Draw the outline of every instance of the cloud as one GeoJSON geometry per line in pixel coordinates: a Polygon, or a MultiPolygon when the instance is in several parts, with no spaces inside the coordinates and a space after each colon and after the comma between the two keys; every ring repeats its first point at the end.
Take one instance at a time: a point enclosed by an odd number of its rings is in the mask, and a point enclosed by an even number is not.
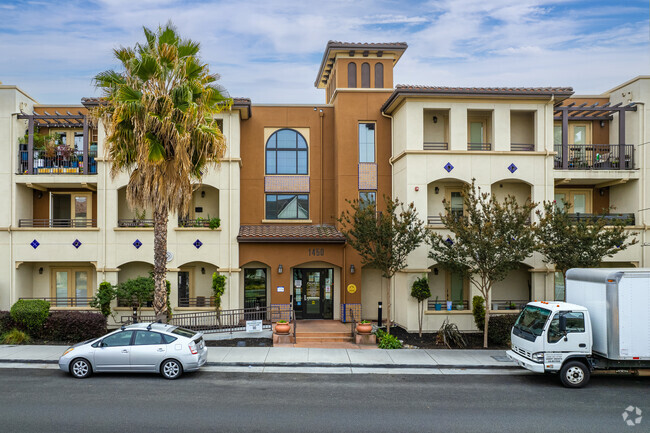
{"type": "Polygon", "coordinates": [[[201,54],[212,70],[221,74],[223,84],[233,96],[250,96],[256,103],[323,103],[325,94],[312,86],[327,41],[373,42],[406,41],[410,46],[395,70],[395,82],[419,84],[483,86],[496,85],[570,85],[580,93],[598,93],[645,71],[650,67],[648,8],[647,2],[630,0],[620,7],[601,0],[578,2],[566,0],[440,0],[433,1],[350,0],[330,0],[325,7],[314,1],[295,2],[290,0],[254,1],[93,0],[86,1],[23,3],[14,9],[12,4],[1,4],[3,20],[0,26],[0,50],[7,61],[0,62],[0,79],[6,84],[17,84],[43,103],[78,103],[81,97],[95,94],[91,80],[95,73],[118,66],[112,57],[112,49],[120,45],[129,46],[143,40],[142,26],[155,27],[172,19],[183,35],[201,42],[201,54]]]}

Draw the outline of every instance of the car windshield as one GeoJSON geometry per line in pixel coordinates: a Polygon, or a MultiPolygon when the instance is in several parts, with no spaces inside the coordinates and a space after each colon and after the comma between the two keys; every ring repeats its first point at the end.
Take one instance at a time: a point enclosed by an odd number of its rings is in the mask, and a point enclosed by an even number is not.
{"type": "Polygon", "coordinates": [[[171,331],[172,335],[173,334],[179,335],[184,337],[191,338],[195,335],[197,334],[197,332],[183,328],[178,327],[171,331]]]}
{"type": "Polygon", "coordinates": [[[518,330],[531,334],[535,336],[540,336],[543,331],[546,322],[550,314],[550,310],[535,306],[527,305],[520,314],[514,326],[518,330]]]}

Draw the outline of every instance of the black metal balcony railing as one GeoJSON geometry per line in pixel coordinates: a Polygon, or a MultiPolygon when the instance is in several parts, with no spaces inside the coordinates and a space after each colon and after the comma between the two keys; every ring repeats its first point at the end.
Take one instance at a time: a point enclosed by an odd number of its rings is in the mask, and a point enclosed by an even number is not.
{"type": "Polygon", "coordinates": [[[535,144],[525,143],[511,143],[510,146],[511,151],[534,151],[535,149],[535,144]]]}
{"type": "Polygon", "coordinates": [[[198,297],[182,298],[178,298],[178,307],[215,307],[215,301],[214,297],[208,296],[196,296],[198,297]]]}
{"type": "Polygon", "coordinates": [[[18,224],[19,227],[32,228],[84,228],[97,227],[97,219],[76,218],[78,219],[19,219],[18,224]]]}
{"type": "Polygon", "coordinates": [[[531,300],[492,300],[491,303],[491,310],[520,310],[524,308],[531,300]]]}
{"type": "Polygon", "coordinates": [[[446,142],[429,142],[425,141],[423,144],[423,149],[426,150],[448,150],[448,143],[446,142]]]}
{"type": "Polygon", "coordinates": [[[94,298],[90,297],[22,297],[19,299],[28,300],[43,300],[50,303],[51,307],[88,307],[90,301],[94,298]]]}
{"type": "Polygon", "coordinates": [[[601,218],[614,222],[617,221],[624,221],[627,226],[635,225],[635,214],[633,213],[600,214],[574,213],[569,214],[570,219],[575,221],[584,220],[591,220],[601,218]]]}
{"type": "Polygon", "coordinates": [[[154,223],[154,219],[137,219],[133,218],[131,219],[118,219],[118,227],[135,227],[142,228],[153,227],[154,223]]]}
{"type": "MultiPolygon", "coordinates": [[[[60,152],[53,156],[46,156],[44,151],[40,150],[34,150],[33,161],[33,166],[30,173],[29,160],[29,155],[27,150],[23,150],[19,151],[19,174],[80,174],[84,174],[83,150],[70,150],[69,155],[62,155],[60,152]]],[[[97,151],[88,151],[88,174],[97,174],[97,165],[96,161],[97,151]]]]}
{"type": "MultiPolygon", "coordinates": [[[[180,219],[179,217],[178,223],[178,227],[185,228],[210,228],[211,219],[206,218],[190,219],[180,219]]],[[[217,225],[217,229],[220,225],[220,221],[217,225]]]]}
{"type": "Polygon", "coordinates": [[[470,151],[491,151],[492,145],[491,147],[491,143],[468,143],[467,148],[470,151]]]}
{"type": "MultiPolygon", "coordinates": [[[[612,170],[621,168],[620,148],[620,144],[596,144],[582,145],[568,144],[568,169],[573,170],[612,170]]],[[[634,169],[634,144],[624,144],[623,169],[634,169]]],[[[554,164],[554,168],[559,169],[564,169],[562,144],[553,146],[556,153],[554,164]]]]}
{"type": "Polygon", "coordinates": [[[444,311],[448,310],[448,302],[451,302],[451,311],[465,310],[469,310],[469,303],[467,300],[457,301],[437,300],[433,299],[429,299],[427,303],[427,310],[432,311],[444,311]]]}
{"type": "Polygon", "coordinates": [[[438,225],[442,224],[442,219],[440,215],[436,215],[434,216],[428,216],[427,219],[427,224],[432,225],[438,225]]]}

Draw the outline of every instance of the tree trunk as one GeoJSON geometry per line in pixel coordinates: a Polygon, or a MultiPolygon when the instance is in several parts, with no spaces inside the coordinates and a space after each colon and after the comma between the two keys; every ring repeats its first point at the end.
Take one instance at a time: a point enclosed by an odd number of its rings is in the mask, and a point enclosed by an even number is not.
{"type": "Polygon", "coordinates": [[[418,314],[419,324],[419,336],[421,339],[422,335],[422,331],[423,313],[423,303],[422,301],[418,301],[418,310],[419,316],[418,314]]]}
{"type": "Polygon", "coordinates": [[[486,295],[485,305],[486,303],[485,310],[484,331],[484,348],[488,348],[488,337],[489,317],[489,309],[488,307],[489,303],[486,295]]]}
{"type": "Polygon", "coordinates": [[[161,211],[154,211],[153,215],[154,223],[154,268],[153,272],[155,287],[153,305],[156,318],[164,323],[167,323],[167,295],[166,284],[167,242],[167,233],[168,213],[166,208],[161,211]]]}
{"type": "MultiPolygon", "coordinates": [[[[388,280],[388,284],[386,292],[387,294],[387,307],[386,311],[387,329],[387,334],[390,334],[391,324],[391,286],[390,279],[386,279],[388,280]]],[[[383,277],[382,280],[384,279],[383,277]]]]}

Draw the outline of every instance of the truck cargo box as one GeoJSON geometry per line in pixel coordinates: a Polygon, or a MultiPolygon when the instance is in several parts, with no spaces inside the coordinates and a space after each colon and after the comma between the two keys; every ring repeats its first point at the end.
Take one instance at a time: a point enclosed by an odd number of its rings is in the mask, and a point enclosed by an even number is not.
{"type": "Polygon", "coordinates": [[[593,352],[608,359],[615,360],[650,360],[650,268],[611,268],[587,269],[577,268],[567,271],[566,286],[566,302],[585,306],[590,314],[593,333],[593,352]]]}

